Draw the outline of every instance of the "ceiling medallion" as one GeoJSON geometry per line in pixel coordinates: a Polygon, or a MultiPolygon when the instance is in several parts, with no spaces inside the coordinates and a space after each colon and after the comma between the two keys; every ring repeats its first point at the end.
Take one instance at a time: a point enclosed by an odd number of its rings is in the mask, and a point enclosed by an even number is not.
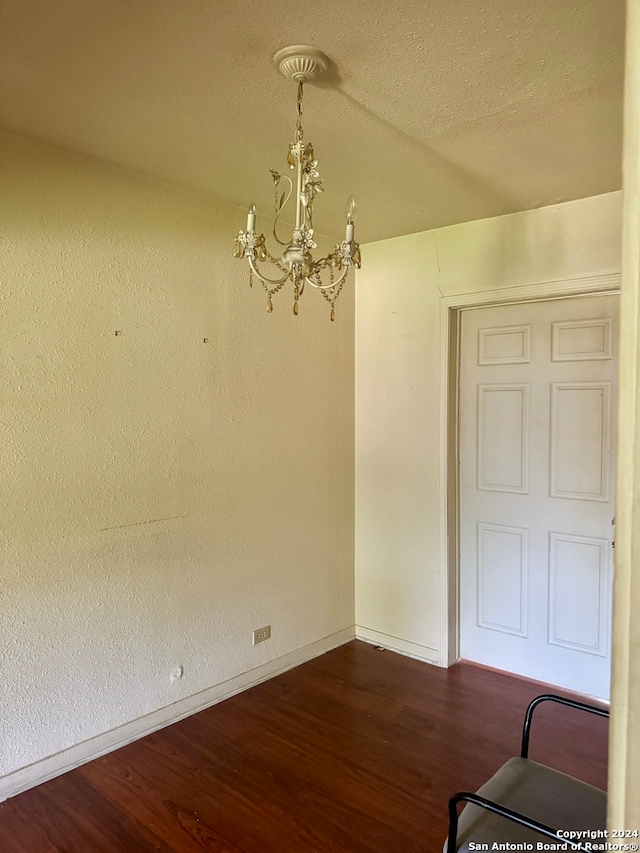
{"type": "Polygon", "coordinates": [[[320,51],[309,46],[297,45],[281,49],[274,58],[277,68],[284,76],[297,82],[297,119],[294,141],[290,143],[287,158],[289,169],[296,172],[295,184],[289,176],[270,169],[274,184],[274,198],[275,218],[273,226],[273,235],[277,243],[284,248],[280,257],[274,257],[267,249],[264,234],[256,234],[256,206],[251,204],[248,211],[246,232],[240,230],[235,242],[234,258],[247,258],[250,267],[249,282],[252,287],[253,274],[260,281],[267,295],[267,312],[273,312],[272,298],[288,281],[292,282],[294,290],[293,313],[298,316],[300,298],[306,283],[317,289],[331,307],[331,320],[335,320],[335,303],[342,290],[349,269],[353,266],[360,268],[360,248],[354,239],[354,222],[356,214],[356,204],[353,195],[348,200],[346,210],[346,238],[326,257],[314,261],[311,250],[318,247],[314,241],[313,204],[315,197],[324,190],[311,143],[304,141],[302,122],[303,84],[325,72],[328,65],[328,58],[320,51]],[[278,219],[293,194],[295,199],[295,226],[290,240],[281,240],[277,233],[278,219]],[[283,275],[274,278],[267,277],[258,265],[267,262],[283,275]]]}

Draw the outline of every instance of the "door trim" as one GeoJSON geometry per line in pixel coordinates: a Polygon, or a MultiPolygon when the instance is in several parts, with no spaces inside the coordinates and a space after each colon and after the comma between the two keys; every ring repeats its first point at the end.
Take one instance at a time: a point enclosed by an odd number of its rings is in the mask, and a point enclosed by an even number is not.
{"type": "Polygon", "coordinates": [[[440,592],[440,640],[437,664],[446,668],[459,659],[458,554],[458,466],[459,462],[458,429],[458,396],[457,392],[460,352],[460,313],[463,309],[593,295],[615,294],[620,292],[621,272],[556,280],[440,298],[439,337],[440,396],[439,405],[440,420],[439,433],[439,538],[440,592]]]}

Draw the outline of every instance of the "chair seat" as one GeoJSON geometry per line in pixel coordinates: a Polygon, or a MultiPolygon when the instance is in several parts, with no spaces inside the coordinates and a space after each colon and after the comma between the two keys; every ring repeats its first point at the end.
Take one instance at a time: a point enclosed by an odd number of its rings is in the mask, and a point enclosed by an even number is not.
{"type": "MultiPolygon", "coordinates": [[[[570,830],[585,829],[605,829],[607,796],[605,792],[572,777],[526,758],[514,757],[507,761],[476,793],[553,828],[570,830]]],[[[487,843],[489,851],[493,842],[529,842],[534,844],[545,840],[542,835],[472,804],[467,804],[461,812],[458,826],[457,851],[469,851],[469,843],[487,843]]]]}

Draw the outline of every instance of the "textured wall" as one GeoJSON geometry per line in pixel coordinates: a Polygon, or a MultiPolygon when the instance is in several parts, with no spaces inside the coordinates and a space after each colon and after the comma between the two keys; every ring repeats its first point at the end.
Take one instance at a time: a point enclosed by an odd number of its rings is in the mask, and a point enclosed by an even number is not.
{"type": "Polygon", "coordinates": [[[335,324],[329,322],[329,308],[316,292],[305,293],[298,319],[280,294],[273,315],[266,314],[264,294],[248,288],[246,270],[230,257],[233,236],[245,219],[243,211],[9,135],[1,134],[0,259],[2,484],[0,655],[0,774],[6,773],[218,683],[353,624],[353,297],[343,295],[335,324]],[[271,623],[272,640],[252,648],[251,629],[271,623]]]}
{"type": "Polygon", "coordinates": [[[467,223],[366,245],[366,265],[358,274],[356,342],[356,625],[414,644],[413,652],[435,659],[440,646],[439,486],[440,400],[439,299],[443,297],[620,270],[621,193],[610,194],[491,219],[467,223]]]}
{"type": "Polygon", "coordinates": [[[640,618],[640,467],[640,111],[640,4],[629,2],[627,8],[626,70],[625,79],[624,201],[623,262],[621,309],[619,438],[613,626],[612,708],[609,767],[608,825],[610,832],[625,827],[640,828],[640,618]]]}

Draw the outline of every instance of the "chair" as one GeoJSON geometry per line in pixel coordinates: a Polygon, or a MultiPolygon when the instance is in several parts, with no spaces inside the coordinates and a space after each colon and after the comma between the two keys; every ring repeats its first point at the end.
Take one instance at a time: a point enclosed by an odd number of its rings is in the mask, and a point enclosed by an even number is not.
{"type": "MultiPolygon", "coordinates": [[[[561,833],[591,830],[589,834],[581,837],[586,841],[605,837],[606,821],[606,792],[528,758],[530,730],[534,710],[541,702],[550,701],[608,718],[609,710],[551,694],[544,694],[535,698],[529,705],[525,715],[520,756],[509,759],[476,793],[460,792],[449,799],[449,832],[443,853],[459,853],[476,850],[490,850],[495,842],[530,843],[532,847],[520,847],[516,849],[537,849],[543,835],[557,842],[570,839],[561,833]],[[458,816],[458,804],[467,803],[458,816]]],[[[574,836],[570,849],[585,851],[590,849],[579,842],[580,836],[574,836]]]]}

